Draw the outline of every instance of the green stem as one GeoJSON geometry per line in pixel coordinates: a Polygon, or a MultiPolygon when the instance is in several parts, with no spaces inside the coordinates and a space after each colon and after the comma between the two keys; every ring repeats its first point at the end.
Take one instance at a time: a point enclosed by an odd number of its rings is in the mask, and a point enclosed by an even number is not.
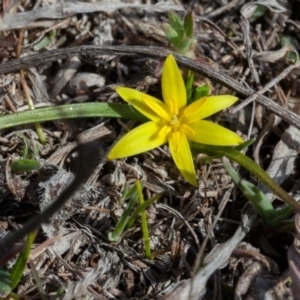
{"type": "Polygon", "coordinates": [[[39,123],[35,123],[36,130],[37,134],[39,137],[39,139],[42,145],[45,145],[47,142],[47,140],[42,128],[41,124],[39,123]]]}
{"type": "Polygon", "coordinates": [[[281,226],[277,228],[276,227],[276,232],[283,233],[281,232],[294,231],[295,229],[295,220],[284,220],[286,221],[282,221],[281,226]]]}
{"type": "Polygon", "coordinates": [[[121,236],[128,222],[130,216],[138,199],[138,195],[134,195],[129,201],[127,206],[119,220],[115,227],[114,231],[108,233],[108,238],[111,242],[115,242],[117,243],[121,240],[121,236]]]}
{"type": "Polygon", "coordinates": [[[227,158],[223,157],[222,160],[224,166],[231,177],[233,181],[241,190],[256,210],[266,224],[270,221],[277,217],[277,215],[272,205],[269,200],[254,184],[243,179],[236,170],[232,167],[227,158]]]}
{"type": "Polygon", "coordinates": [[[262,191],[257,188],[254,184],[243,179],[241,177],[237,171],[232,167],[227,158],[223,157],[223,163],[229,174],[233,180],[235,184],[237,184],[244,194],[248,199],[261,217],[265,225],[270,228],[276,229],[281,227],[282,223],[292,215],[294,214],[294,210],[290,206],[285,204],[284,206],[279,209],[275,210],[273,206],[269,200],[262,191]]]}
{"type": "MultiPolygon", "coordinates": [[[[33,110],[35,109],[34,104],[30,96],[29,90],[25,79],[25,74],[23,69],[20,70],[21,82],[25,95],[26,101],[29,107],[29,110],[33,110]]],[[[45,135],[43,131],[40,123],[36,123],[35,125],[38,137],[40,141],[44,146],[47,142],[45,135]]]]}
{"type": "Polygon", "coordinates": [[[16,300],[20,300],[22,298],[20,296],[13,292],[10,292],[9,297],[12,299],[16,300]]]}
{"type": "Polygon", "coordinates": [[[56,29],[52,29],[54,30],[51,30],[49,34],[44,37],[41,41],[34,46],[34,51],[38,51],[44,48],[48,45],[49,45],[56,35],[56,29]]]}
{"type": "Polygon", "coordinates": [[[81,103],[79,104],[71,104],[53,107],[43,108],[10,114],[4,115],[0,115],[0,130],[26,124],[64,119],[82,118],[99,117],[105,117],[122,118],[131,119],[143,122],[147,120],[146,118],[130,106],[126,104],[112,103],[81,103]]]}
{"type": "Polygon", "coordinates": [[[11,271],[12,284],[11,285],[12,289],[15,289],[18,285],[21,279],[29,257],[31,249],[31,247],[37,234],[37,230],[32,231],[34,232],[29,233],[26,242],[25,247],[19,255],[11,271]]]}
{"type": "MultiPolygon", "coordinates": [[[[143,238],[144,242],[145,254],[146,258],[151,259],[151,252],[149,234],[147,222],[147,218],[145,210],[143,210],[139,213],[141,214],[141,219],[143,238]]],[[[145,203],[142,191],[142,188],[139,180],[137,180],[136,183],[139,199],[139,204],[142,205],[145,203]]]]}
{"type": "Polygon", "coordinates": [[[158,200],[163,194],[164,193],[159,193],[149,199],[142,204],[139,205],[135,210],[129,219],[127,224],[126,228],[131,228],[137,217],[140,214],[144,211],[152,204],[158,200]]]}
{"type": "Polygon", "coordinates": [[[294,214],[294,212],[290,206],[286,205],[280,209],[276,210],[275,211],[275,212],[277,215],[274,219],[269,221],[267,224],[269,227],[274,228],[280,228],[280,227],[283,223],[285,221],[292,215],[294,214]]]}
{"type": "Polygon", "coordinates": [[[195,143],[192,143],[193,152],[194,151],[197,153],[205,153],[211,155],[216,155],[220,157],[225,156],[234,161],[238,163],[254,175],[262,182],[277,196],[296,211],[298,213],[300,213],[300,204],[295,201],[293,197],[292,197],[271,179],[261,167],[248,157],[234,148],[218,146],[214,146],[195,143]]]}

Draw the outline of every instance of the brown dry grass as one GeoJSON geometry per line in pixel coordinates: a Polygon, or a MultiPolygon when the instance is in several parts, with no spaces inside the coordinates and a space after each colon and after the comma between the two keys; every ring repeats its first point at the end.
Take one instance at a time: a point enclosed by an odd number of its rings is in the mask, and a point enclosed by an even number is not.
{"type": "MultiPolygon", "coordinates": [[[[288,299],[292,297],[287,281],[287,249],[292,242],[292,233],[279,234],[262,230],[262,225],[246,204],[246,199],[234,188],[219,159],[210,164],[203,164],[202,156],[196,157],[199,189],[192,187],[181,178],[166,149],[162,148],[124,160],[109,162],[105,158],[111,146],[131,123],[124,124],[112,119],[83,119],[74,121],[47,122],[42,125],[48,141],[46,145],[40,145],[39,159],[44,162],[43,170],[23,175],[9,173],[7,160],[22,156],[23,140],[17,135],[20,131],[29,139],[31,149],[39,142],[33,126],[25,126],[2,131],[0,138],[0,237],[17,228],[27,220],[53,202],[73,178],[76,141],[78,134],[83,142],[97,141],[97,155],[91,158],[98,165],[89,178],[51,222],[42,226],[31,255],[31,261],[17,290],[18,294],[28,299],[41,299],[41,293],[33,277],[33,268],[37,271],[47,298],[53,299],[59,288],[64,287],[66,292],[59,299],[188,299],[234,299],[263,299],[268,294],[273,299],[288,299]],[[145,198],[164,191],[164,197],[147,211],[152,250],[157,254],[152,262],[144,258],[141,229],[138,223],[124,234],[119,244],[110,244],[106,234],[114,228],[115,218],[122,214],[124,207],[119,200],[125,184],[132,185],[137,177],[145,179],[145,198]],[[195,278],[196,261],[202,261],[205,265],[195,278]]],[[[147,1],[120,1],[105,3],[94,1],[76,4],[72,1],[36,1],[3,1],[0,23],[0,60],[7,65],[15,58],[19,44],[21,57],[67,47],[87,45],[102,46],[129,46],[157,46],[169,49],[160,25],[167,20],[166,12],[172,9],[182,13],[192,8],[196,16],[197,57],[199,61],[217,71],[239,81],[256,100],[232,114],[227,111],[218,116],[218,121],[246,137],[256,137],[256,142],[247,154],[263,167],[272,177],[295,197],[299,194],[297,182],[299,173],[297,155],[300,139],[299,120],[289,112],[299,113],[299,84],[298,69],[289,65],[290,46],[282,46],[281,41],[284,36],[293,38],[297,50],[299,39],[298,1],[291,1],[285,5],[266,1],[268,8],[260,18],[249,23],[252,5],[242,0],[216,1],[164,2],[160,5],[147,1]],[[45,49],[37,50],[37,43],[54,28],[57,35],[45,49]],[[263,104],[262,93],[280,106],[263,104]]],[[[108,50],[106,54],[70,56],[66,53],[57,60],[51,59],[26,65],[26,80],[36,107],[89,101],[112,102],[120,101],[113,88],[123,84],[160,97],[160,84],[155,72],[160,63],[159,56],[139,55],[126,56],[111,54],[108,50]]],[[[10,71],[2,70],[0,80],[1,113],[9,113],[27,109],[19,73],[12,62],[10,71]]],[[[221,94],[234,92],[211,78],[199,74],[197,80],[211,84],[214,93],[221,94]]],[[[263,188],[271,201],[276,197],[263,188]]],[[[243,171],[243,175],[249,178],[249,174],[243,171]]]]}

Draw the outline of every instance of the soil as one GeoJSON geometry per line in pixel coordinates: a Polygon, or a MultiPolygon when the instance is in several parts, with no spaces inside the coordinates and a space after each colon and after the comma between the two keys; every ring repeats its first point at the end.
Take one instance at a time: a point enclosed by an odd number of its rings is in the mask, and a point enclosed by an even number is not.
{"type": "MultiPolygon", "coordinates": [[[[199,187],[193,187],[182,178],[172,159],[166,146],[125,159],[109,161],[106,156],[115,142],[139,122],[130,120],[102,117],[65,119],[62,114],[61,119],[39,123],[47,141],[41,142],[36,124],[0,125],[0,239],[18,230],[60,198],[64,204],[51,218],[43,220],[32,248],[29,261],[15,293],[23,299],[278,299],[300,299],[295,289],[299,280],[298,265],[294,266],[293,261],[299,259],[296,245],[299,229],[299,220],[291,215],[292,221],[296,220],[296,230],[291,227],[276,230],[268,228],[254,210],[245,196],[233,182],[223,165],[221,157],[212,157],[199,153],[194,157],[199,187]],[[145,201],[161,193],[160,199],[146,209],[152,257],[146,259],[140,216],[136,219],[132,227],[124,231],[118,242],[111,242],[108,237],[129,205],[124,192],[134,186],[137,179],[141,179],[145,201]],[[15,172],[11,164],[25,157],[40,162],[41,169],[15,172]]],[[[29,96],[37,112],[39,108],[82,103],[125,103],[115,92],[115,87],[124,86],[134,88],[161,99],[160,70],[166,55],[173,50],[162,29],[162,25],[169,22],[167,13],[174,10],[182,19],[188,11],[193,11],[195,18],[195,63],[178,52],[176,58],[183,70],[193,66],[196,85],[208,84],[212,94],[233,94],[241,98],[234,107],[213,116],[213,120],[239,134],[245,140],[255,137],[255,141],[244,152],[259,165],[287,192],[298,201],[299,195],[299,167],[298,152],[300,140],[299,95],[299,0],[250,2],[242,0],[188,1],[112,1],[2,0],[0,21],[0,110],[3,115],[13,114],[30,109],[29,96]]],[[[256,185],[278,209],[283,203],[250,172],[234,164],[242,177],[256,185]]],[[[1,265],[11,269],[23,239],[9,247],[0,243],[1,265]]]]}

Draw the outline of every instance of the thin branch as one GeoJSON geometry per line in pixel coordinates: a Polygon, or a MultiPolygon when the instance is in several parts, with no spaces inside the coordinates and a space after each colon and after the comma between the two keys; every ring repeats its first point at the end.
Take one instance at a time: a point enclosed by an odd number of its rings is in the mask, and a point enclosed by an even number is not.
{"type": "Polygon", "coordinates": [[[300,64],[299,60],[298,62],[294,64],[289,66],[281,73],[272,80],[262,88],[258,91],[256,92],[240,104],[235,107],[229,111],[233,114],[237,112],[256,99],[257,99],[257,97],[263,94],[269,90],[287,76],[290,72],[296,68],[298,68],[300,64]]]}
{"type": "MultiPolygon", "coordinates": [[[[199,73],[229,88],[246,98],[257,92],[251,89],[250,90],[243,86],[241,83],[227,75],[215,70],[204,64],[167,50],[161,47],[128,46],[121,45],[123,46],[82,46],[58,49],[36,54],[19,59],[11,60],[0,65],[0,74],[17,71],[22,68],[26,68],[43,65],[50,62],[68,58],[73,56],[86,57],[95,57],[103,55],[128,55],[126,56],[141,55],[159,58],[165,58],[169,53],[173,53],[179,63],[197,73],[199,73]]],[[[265,107],[292,125],[300,129],[300,117],[296,114],[282,107],[269,98],[261,95],[256,98],[256,102],[265,107]]]]}

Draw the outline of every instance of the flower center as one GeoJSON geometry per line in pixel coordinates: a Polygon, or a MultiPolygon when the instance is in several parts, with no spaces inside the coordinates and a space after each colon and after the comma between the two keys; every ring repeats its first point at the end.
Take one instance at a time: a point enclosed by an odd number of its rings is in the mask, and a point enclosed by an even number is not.
{"type": "Polygon", "coordinates": [[[165,136],[171,134],[180,134],[178,133],[185,134],[189,139],[189,137],[193,137],[195,134],[193,130],[187,125],[184,123],[183,122],[183,117],[177,114],[173,114],[171,118],[163,125],[159,133],[159,136],[165,136]]]}
{"type": "Polygon", "coordinates": [[[170,131],[176,132],[176,131],[180,130],[181,124],[181,120],[177,117],[179,116],[174,114],[172,117],[172,118],[169,124],[170,128],[170,131]]]}
{"type": "Polygon", "coordinates": [[[179,121],[177,115],[173,115],[172,119],[170,123],[170,126],[174,126],[178,125],[179,121]]]}
{"type": "Polygon", "coordinates": [[[183,118],[175,114],[174,114],[170,122],[168,128],[169,126],[168,132],[171,133],[175,133],[179,132],[186,135],[189,138],[194,136],[195,134],[193,130],[187,125],[183,122],[183,118]]]}

